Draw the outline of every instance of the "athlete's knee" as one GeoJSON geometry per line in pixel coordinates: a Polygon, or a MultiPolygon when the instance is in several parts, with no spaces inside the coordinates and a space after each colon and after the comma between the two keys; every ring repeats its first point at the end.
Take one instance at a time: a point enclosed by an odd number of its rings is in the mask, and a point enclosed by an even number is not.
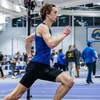
{"type": "Polygon", "coordinates": [[[71,77],[67,82],[67,86],[70,88],[74,85],[74,81],[71,77]]]}
{"type": "Polygon", "coordinates": [[[60,74],[56,79],[56,81],[60,82],[66,86],[70,88],[74,85],[74,82],[72,78],[68,75],[66,74],[68,73],[64,72],[60,74]]]}
{"type": "Polygon", "coordinates": [[[63,74],[62,72],[62,78],[63,76],[62,80],[63,79],[62,83],[63,81],[63,84],[70,88],[74,85],[74,80],[68,75],[66,75],[68,74],[64,72],[63,74]]]}

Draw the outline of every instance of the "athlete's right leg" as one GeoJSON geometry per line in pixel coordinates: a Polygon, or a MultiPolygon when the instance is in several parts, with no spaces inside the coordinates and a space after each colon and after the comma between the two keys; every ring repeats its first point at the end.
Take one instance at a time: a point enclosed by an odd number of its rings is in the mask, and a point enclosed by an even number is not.
{"type": "Polygon", "coordinates": [[[13,91],[2,99],[5,100],[19,100],[17,99],[21,98],[21,96],[29,89],[27,88],[20,83],[19,83],[15,89],[13,90],[15,91],[13,91]]]}
{"type": "Polygon", "coordinates": [[[68,75],[67,76],[66,72],[62,72],[61,74],[57,76],[56,81],[57,82],[61,82],[61,84],[58,88],[55,95],[53,100],[61,100],[68,92],[72,87],[74,83],[73,79],[68,75]]]}

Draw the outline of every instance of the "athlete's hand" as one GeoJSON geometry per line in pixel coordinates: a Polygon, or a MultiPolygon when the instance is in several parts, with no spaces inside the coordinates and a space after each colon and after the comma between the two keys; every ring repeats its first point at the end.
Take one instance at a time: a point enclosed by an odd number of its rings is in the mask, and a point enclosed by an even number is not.
{"type": "Polygon", "coordinates": [[[70,34],[71,30],[70,31],[70,26],[66,26],[63,33],[64,34],[67,36],[70,34]]]}

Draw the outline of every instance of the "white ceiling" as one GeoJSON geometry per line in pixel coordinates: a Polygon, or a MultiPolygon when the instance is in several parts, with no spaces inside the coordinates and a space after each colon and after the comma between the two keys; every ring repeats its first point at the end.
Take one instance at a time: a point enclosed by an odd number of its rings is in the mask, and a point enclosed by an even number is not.
{"type": "MultiPolygon", "coordinates": [[[[46,3],[52,3],[56,4],[57,8],[58,8],[59,14],[73,15],[84,16],[100,16],[100,11],[84,10],[61,10],[61,8],[76,7],[74,6],[84,5],[90,3],[91,3],[95,4],[100,3],[100,0],[43,0],[45,4],[46,3]]],[[[24,9],[23,2],[25,0],[0,0],[0,13],[1,13],[5,16],[10,18],[14,18],[27,15],[27,12],[25,7],[24,9]]],[[[36,5],[34,12],[32,13],[38,13],[40,8],[40,6],[39,8],[40,2],[38,2],[42,0],[35,0],[38,5],[37,7],[36,5]]]]}

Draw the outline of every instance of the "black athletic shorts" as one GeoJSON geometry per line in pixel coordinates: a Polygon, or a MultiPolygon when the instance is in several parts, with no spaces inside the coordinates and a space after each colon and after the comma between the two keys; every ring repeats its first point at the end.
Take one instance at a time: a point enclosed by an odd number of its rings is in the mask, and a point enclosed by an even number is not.
{"type": "Polygon", "coordinates": [[[52,68],[51,69],[49,65],[37,62],[35,62],[31,61],[27,66],[26,68],[26,72],[22,79],[20,81],[21,84],[28,88],[35,82],[35,80],[39,79],[46,80],[50,81],[55,82],[56,77],[61,73],[62,73],[62,71],[52,68]]]}

